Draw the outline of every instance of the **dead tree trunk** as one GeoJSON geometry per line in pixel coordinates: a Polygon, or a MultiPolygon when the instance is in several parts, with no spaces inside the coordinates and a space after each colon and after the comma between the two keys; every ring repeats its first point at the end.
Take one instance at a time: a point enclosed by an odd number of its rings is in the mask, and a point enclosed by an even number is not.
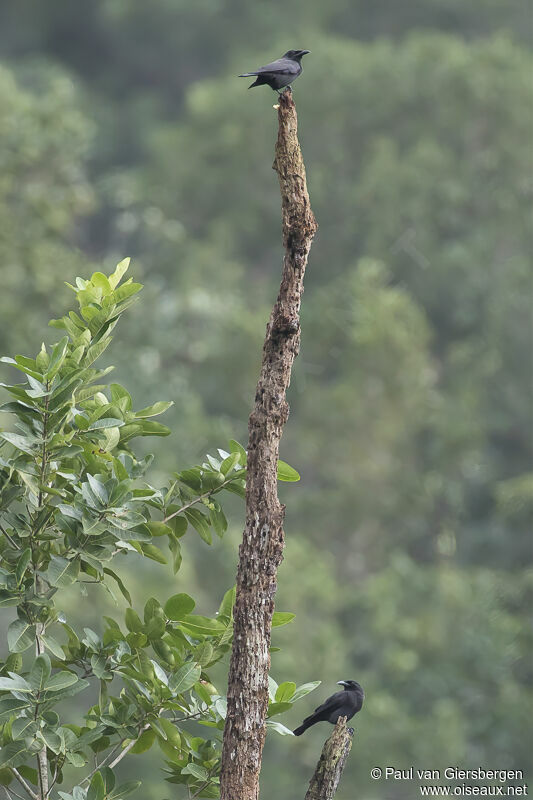
{"type": "Polygon", "coordinates": [[[345,717],[341,717],[338,721],[333,732],[324,745],[320,758],[306,794],[305,800],[332,800],[336,792],[347,758],[352,746],[353,736],[353,729],[347,727],[345,717]]]}
{"type": "Polygon", "coordinates": [[[221,800],[257,800],[259,793],[259,775],[265,735],[265,720],[268,702],[269,648],[278,570],[284,545],[284,508],[277,497],[277,466],[280,438],[290,410],[285,395],[290,382],[292,366],[300,345],[299,311],[303,289],[303,280],[309,252],[317,226],[311,207],[307,190],[305,169],[297,136],[297,114],[290,90],[281,96],[278,113],[279,129],[273,168],[278,172],[282,202],[283,243],[285,251],[280,289],[268,323],[264,342],[261,371],[256,390],[255,403],[249,421],[245,528],[239,554],[234,622],[234,635],[228,687],[228,709],[224,735],[221,775],[221,800]]]}

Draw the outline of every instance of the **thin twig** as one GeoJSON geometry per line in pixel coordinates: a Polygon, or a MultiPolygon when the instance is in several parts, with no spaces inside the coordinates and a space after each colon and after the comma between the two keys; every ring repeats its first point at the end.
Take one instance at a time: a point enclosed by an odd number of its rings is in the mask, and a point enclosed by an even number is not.
{"type": "Polygon", "coordinates": [[[212,777],[214,770],[215,772],[215,767],[212,768],[212,769],[208,771],[208,781],[207,779],[191,797],[190,795],[190,800],[194,800],[194,798],[198,798],[201,793],[205,789],[209,786],[211,777],[212,777]]]}
{"type": "Polygon", "coordinates": [[[150,727],[147,722],[141,729],[137,738],[131,741],[115,759],[109,764],[109,768],[112,769],[125,757],[130,750],[134,747],[142,733],[150,727]]]}
{"type": "Polygon", "coordinates": [[[0,530],[2,533],[10,543],[15,549],[20,550],[22,549],[12,538],[5,530],[2,526],[0,526],[0,530]]]}
{"type": "Polygon", "coordinates": [[[217,493],[233,480],[235,476],[231,476],[224,481],[221,485],[217,487],[216,491],[212,489],[198,496],[193,500],[181,507],[177,510],[163,519],[162,522],[165,523],[172,519],[186,510],[200,502],[204,499],[208,498],[215,493],[217,493]]]}
{"type": "Polygon", "coordinates": [[[125,740],[123,739],[115,745],[110,752],[101,762],[97,762],[97,757],[95,754],[95,767],[80,783],[81,787],[85,783],[90,781],[90,780],[95,773],[104,766],[105,766],[107,762],[113,758],[113,757],[119,750],[125,740]]]}
{"type": "Polygon", "coordinates": [[[33,800],[39,800],[37,793],[33,791],[29,785],[16,769],[12,767],[11,769],[14,776],[19,782],[32,799],[33,800]]]}

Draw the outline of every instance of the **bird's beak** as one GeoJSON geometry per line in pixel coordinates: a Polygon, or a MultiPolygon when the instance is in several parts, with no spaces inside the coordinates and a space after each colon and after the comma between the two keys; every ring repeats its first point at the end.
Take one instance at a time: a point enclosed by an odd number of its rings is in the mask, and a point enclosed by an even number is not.
{"type": "Polygon", "coordinates": [[[346,686],[348,682],[340,680],[342,681],[338,681],[337,684],[340,685],[346,686]]]}
{"type": "Polygon", "coordinates": [[[308,54],[312,51],[306,50],[301,50],[300,53],[301,57],[302,56],[306,54],[308,54]]]}

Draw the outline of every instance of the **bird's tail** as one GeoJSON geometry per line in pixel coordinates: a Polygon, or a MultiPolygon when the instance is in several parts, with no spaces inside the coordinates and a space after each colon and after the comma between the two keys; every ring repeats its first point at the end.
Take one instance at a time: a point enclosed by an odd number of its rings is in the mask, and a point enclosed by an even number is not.
{"type": "Polygon", "coordinates": [[[311,726],[316,722],[313,714],[303,720],[302,724],[293,731],[294,736],[299,736],[302,734],[311,726]]]}
{"type": "MultiPolygon", "coordinates": [[[[257,76],[257,73],[245,73],[241,75],[237,76],[240,77],[250,77],[257,76]]],[[[254,87],[255,86],[260,85],[258,76],[256,79],[248,88],[249,89],[254,87]]]]}
{"type": "Polygon", "coordinates": [[[307,726],[303,724],[301,725],[295,729],[294,728],[293,734],[296,736],[300,736],[307,728],[307,726]]]}

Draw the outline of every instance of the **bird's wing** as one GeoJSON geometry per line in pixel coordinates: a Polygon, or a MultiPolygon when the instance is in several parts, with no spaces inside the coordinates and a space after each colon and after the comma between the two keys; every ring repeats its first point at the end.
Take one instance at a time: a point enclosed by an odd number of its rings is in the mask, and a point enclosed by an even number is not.
{"type": "Polygon", "coordinates": [[[276,74],[280,73],[289,74],[295,74],[299,72],[299,64],[289,59],[282,58],[277,60],[259,68],[253,73],[249,73],[258,75],[266,73],[272,73],[276,74]]]}
{"type": "Polygon", "coordinates": [[[335,693],[324,701],[324,703],[319,706],[315,709],[315,713],[319,713],[327,710],[331,712],[342,706],[343,704],[345,692],[341,691],[336,693],[335,693]]]}

